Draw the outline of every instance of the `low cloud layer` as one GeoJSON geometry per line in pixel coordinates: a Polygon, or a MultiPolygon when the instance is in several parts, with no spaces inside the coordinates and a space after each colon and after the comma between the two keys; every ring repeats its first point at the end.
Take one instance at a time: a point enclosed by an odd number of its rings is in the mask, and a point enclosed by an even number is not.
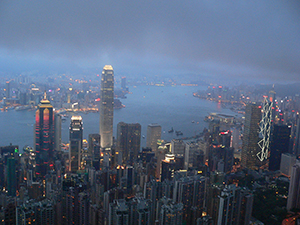
{"type": "Polygon", "coordinates": [[[82,67],[101,67],[105,64],[112,64],[117,70],[147,74],[158,73],[152,75],[191,74],[230,78],[252,78],[268,80],[300,81],[300,3],[296,1],[281,1],[277,0],[261,1],[215,1],[211,0],[191,1],[125,1],[121,0],[113,1],[43,1],[0,1],[0,58],[3,65],[8,61],[20,65],[24,62],[41,62],[45,65],[58,65],[67,64],[82,67]]]}

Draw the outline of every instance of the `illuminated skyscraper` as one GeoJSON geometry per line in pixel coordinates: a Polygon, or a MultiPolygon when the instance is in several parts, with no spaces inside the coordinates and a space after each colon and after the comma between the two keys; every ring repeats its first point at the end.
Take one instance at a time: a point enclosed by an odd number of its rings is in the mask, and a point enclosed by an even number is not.
{"type": "Polygon", "coordinates": [[[82,117],[80,116],[72,116],[70,126],[70,132],[69,157],[69,171],[71,172],[75,172],[81,168],[81,156],[83,137],[83,132],[82,117]]]}
{"type": "Polygon", "coordinates": [[[111,148],[113,144],[113,120],[114,98],[114,73],[113,69],[111,65],[107,65],[103,68],[101,80],[100,107],[100,128],[101,144],[101,148],[111,148]]]}
{"type": "Polygon", "coordinates": [[[257,169],[257,168],[260,164],[259,165],[259,160],[257,156],[257,154],[259,151],[258,143],[259,137],[259,124],[262,118],[261,109],[258,105],[250,104],[246,106],[245,115],[244,131],[243,140],[242,150],[241,161],[242,166],[248,168],[253,169],[257,169]]]}
{"type": "Polygon", "coordinates": [[[37,175],[44,176],[49,168],[48,166],[53,162],[54,144],[54,116],[53,107],[50,103],[46,96],[46,91],[44,97],[41,101],[36,112],[35,135],[35,141],[36,159],[37,175]]]}
{"type": "Polygon", "coordinates": [[[149,124],[147,128],[147,136],[146,147],[148,147],[152,148],[152,151],[155,152],[157,151],[157,142],[160,138],[161,140],[161,129],[162,129],[160,125],[159,124],[151,123],[153,124],[149,124]]]}

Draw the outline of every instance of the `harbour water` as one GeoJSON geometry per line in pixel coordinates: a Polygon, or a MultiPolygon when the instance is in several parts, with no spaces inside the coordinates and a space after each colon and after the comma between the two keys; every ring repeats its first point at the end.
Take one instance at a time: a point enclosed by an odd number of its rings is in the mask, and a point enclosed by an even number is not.
{"type": "MultiPolygon", "coordinates": [[[[142,127],[142,134],[146,137],[147,125],[151,123],[159,123],[162,127],[162,139],[169,141],[174,138],[183,137],[190,137],[202,132],[207,125],[203,118],[210,113],[215,112],[234,115],[232,111],[222,108],[220,104],[213,102],[193,97],[192,93],[200,89],[204,89],[207,87],[171,86],[162,87],[154,86],[138,86],[128,88],[132,94],[128,94],[126,99],[121,99],[122,103],[127,107],[120,109],[115,109],[114,114],[114,136],[116,136],[117,123],[122,121],[128,123],[140,123],[142,127]],[[176,132],[168,133],[172,126],[175,132],[180,130],[183,134],[182,136],[176,136],[176,132]]],[[[27,145],[33,146],[33,125],[35,121],[35,111],[19,111],[11,110],[6,112],[0,112],[0,146],[10,145],[8,144],[19,145],[20,149],[27,145]]],[[[84,137],[87,139],[89,133],[99,133],[99,113],[87,113],[89,114],[77,113],[83,117],[84,137]]],[[[69,136],[69,129],[70,119],[73,113],[69,113],[69,117],[62,125],[62,140],[64,143],[68,142],[69,136]]],[[[143,148],[146,144],[146,138],[142,138],[141,143],[143,148]]]]}

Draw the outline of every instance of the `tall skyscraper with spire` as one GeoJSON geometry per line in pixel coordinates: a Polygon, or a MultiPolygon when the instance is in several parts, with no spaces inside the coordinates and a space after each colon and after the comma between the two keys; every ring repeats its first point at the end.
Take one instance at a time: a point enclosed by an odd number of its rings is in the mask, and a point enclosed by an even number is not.
{"type": "Polygon", "coordinates": [[[101,144],[101,148],[111,148],[113,144],[113,121],[114,99],[114,74],[113,67],[110,65],[105,65],[103,69],[101,78],[100,109],[100,128],[101,144]]]}
{"type": "Polygon", "coordinates": [[[44,176],[46,173],[52,161],[53,163],[54,145],[54,116],[53,107],[47,99],[46,93],[45,91],[44,97],[41,101],[36,112],[35,131],[35,141],[36,159],[37,175],[44,176]]]}

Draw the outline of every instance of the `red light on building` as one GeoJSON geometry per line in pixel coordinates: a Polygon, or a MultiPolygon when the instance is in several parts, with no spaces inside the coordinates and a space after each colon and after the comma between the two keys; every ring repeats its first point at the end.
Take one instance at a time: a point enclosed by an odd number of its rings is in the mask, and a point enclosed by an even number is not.
{"type": "Polygon", "coordinates": [[[219,86],[219,88],[222,88],[222,86],[219,86]]]}

